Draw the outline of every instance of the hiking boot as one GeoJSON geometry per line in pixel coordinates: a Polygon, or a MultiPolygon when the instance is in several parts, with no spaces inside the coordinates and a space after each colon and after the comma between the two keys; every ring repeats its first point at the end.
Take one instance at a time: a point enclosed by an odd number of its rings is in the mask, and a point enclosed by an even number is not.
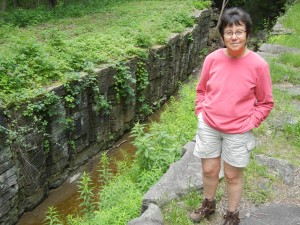
{"type": "Polygon", "coordinates": [[[225,220],[223,225],[238,225],[240,222],[239,215],[239,211],[233,212],[235,213],[227,211],[227,214],[223,216],[224,220],[225,220]]]}
{"type": "Polygon", "coordinates": [[[206,217],[209,218],[209,215],[214,213],[216,208],[216,204],[215,200],[211,200],[210,202],[207,198],[205,198],[202,203],[201,207],[197,209],[194,210],[189,216],[191,220],[195,223],[197,223],[199,222],[206,217]]]}

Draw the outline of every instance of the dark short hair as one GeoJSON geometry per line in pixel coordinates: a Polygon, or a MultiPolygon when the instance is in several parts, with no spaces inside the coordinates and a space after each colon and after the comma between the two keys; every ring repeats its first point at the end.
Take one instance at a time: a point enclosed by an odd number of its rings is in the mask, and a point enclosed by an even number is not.
{"type": "Polygon", "coordinates": [[[218,28],[220,33],[223,39],[224,31],[225,27],[230,26],[237,25],[241,25],[241,23],[245,24],[247,37],[248,38],[251,33],[252,23],[252,21],[250,15],[242,9],[237,7],[232,7],[234,8],[229,8],[225,10],[223,14],[221,15],[221,19],[220,24],[218,28]]]}

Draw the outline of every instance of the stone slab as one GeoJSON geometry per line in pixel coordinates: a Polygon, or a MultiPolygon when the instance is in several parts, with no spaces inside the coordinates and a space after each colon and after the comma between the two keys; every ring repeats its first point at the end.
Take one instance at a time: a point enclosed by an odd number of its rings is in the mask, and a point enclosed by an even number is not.
{"type": "Polygon", "coordinates": [[[249,217],[243,218],[241,220],[241,225],[295,225],[300,225],[300,207],[298,206],[293,205],[277,204],[274,203],[269,205],[264,205],[257,207],[254,211],[250,213],[249,217]]]}
{"type": "Polygon", "coordinates": [[[279,45],[273,44],[264,44],[266,43],[262,44],[260,48],[259,49],[260,52],[266,52],[270,54],[274,54],[289,53],[295,53],[300,54],[300,50],[296,48],[287,47],[279,45]]]}

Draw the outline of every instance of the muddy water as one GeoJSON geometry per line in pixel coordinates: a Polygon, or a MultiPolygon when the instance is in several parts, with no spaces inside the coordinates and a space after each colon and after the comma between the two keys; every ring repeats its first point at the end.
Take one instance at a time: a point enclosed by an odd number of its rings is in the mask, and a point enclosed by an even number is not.
{"type": "MultiPolygon", "coordinates": [[[[56,208],[59,214],[66,216],[70,214],[74,215],[79,213],[79,205],[80,203],[78,190],[76,182],[73,183],[65,182],[59,188],[49,191],[48,197],[39,205],[33,210],[29,212],[24,213],[17,224],[18,225],[42,225],[49,207],[52,206],[56,208]]],[[[113,145],[116,146],[108,150],[108,155],[112,162],[115,162],[122,160],[124,157],[124,151],[131,157],[133,158],[135,152],[135,148],[132,143],[133,139],[130,137],[130,133],[126,133],[121,139],[113,145]]],[[[83,167],[83,171],[84,170],[90,173],[93,181],[93,185],[99,188],[94,192],[96,193],[102,185],[98,183],[98,176],[99,162],[101,154],[99,154],[83,167]]],[[[159,121],[159,116],[163,109],[163,106],[162,109],[156,112],[149,117],[145,124],[149,124],[153,121],[159,121]]],[[[110,166],[112,170],[115,170],[116,165],[113,163],[110,166]]]]}

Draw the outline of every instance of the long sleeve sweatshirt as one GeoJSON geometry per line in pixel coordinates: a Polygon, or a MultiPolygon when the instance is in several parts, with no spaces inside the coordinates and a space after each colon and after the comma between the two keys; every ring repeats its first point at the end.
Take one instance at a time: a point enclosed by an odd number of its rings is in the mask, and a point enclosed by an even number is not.
{"type": "Polygon", "coordinates": [[[201,112],[204,121],[210,126],[224,133],[243,133],[259,126],[264,119],[268,116],[274,105],[272,94],[272,84],[270,76],[269,66],[259,55],[252,51],[243,57],[239,58],[231,58],[225,55],[224,49],[219,49],[208,55],[204,62],[199,82],[196,88],[196,92],[195,111],[197,116],[201,112]]]}

